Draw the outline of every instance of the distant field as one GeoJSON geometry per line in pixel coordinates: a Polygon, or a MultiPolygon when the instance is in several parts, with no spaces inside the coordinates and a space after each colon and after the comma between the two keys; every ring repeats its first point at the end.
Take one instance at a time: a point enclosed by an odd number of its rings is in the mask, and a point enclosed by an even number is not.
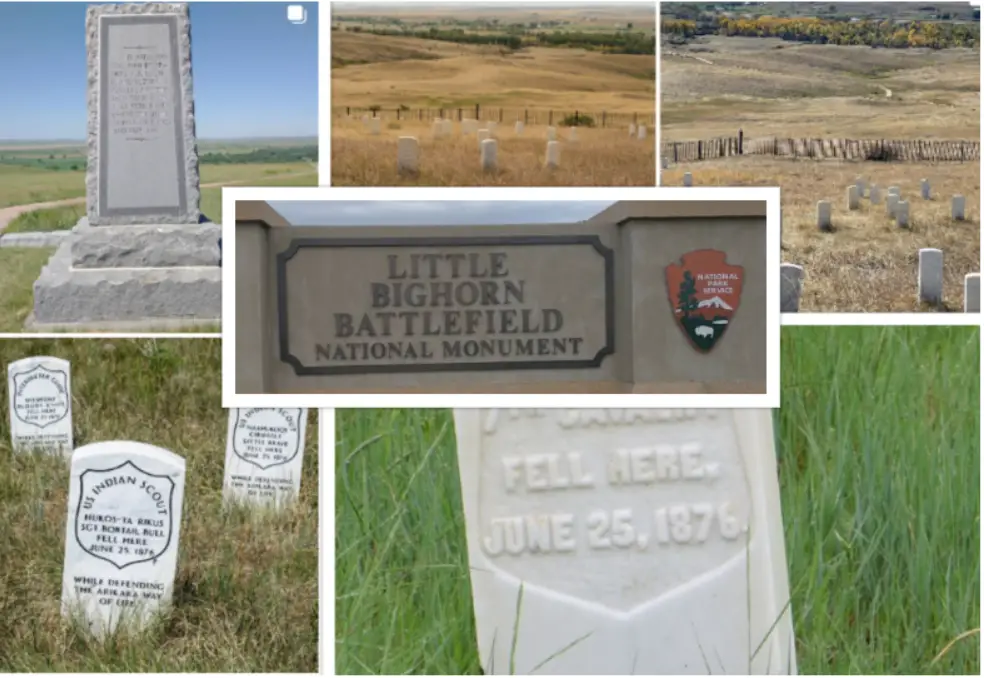
{"type": "Polygon", "coordinates": [[[781,186],[782,213],[782,260],[803,266],[806,272],[800,308],[803,312],[890,312],[897,311],[962,310],[964,275],[980,270],[980,168],[978,163],[941,163],[937,164],[784,160],[752,156],[686,164],[662,171],[661,182],[663,186],[681,186],[684,171],[691,172],[694,186],[781,186]],[[916,298],[918,249],[935,247],[944,251],[944,308],[934,309],[920,304],[916,298]],[[882,197],[879,206],[862,199],[859,211],[846,210],[846,188],[858,175],[881,187],[882,197]],[[886,215],[884,193],[892,185],[899,186],[903,198],[910,202],[910,228],[901,230],[886,215]],[[819,200],[831,201],[833,233],[818,231],[815,206],[819,200]],[[950,197],[956,193],[966,196],[966,222],[950,221],[950,197]],[[934,198],[926,202],[920,198],[920,179],[929,178],[934,198]]]}
{"type": "Polygon", "coordinates": [[[662,95],[661,125],[665,141],[696,139],[735,134],[742,127],[747,138],[769,136],[804,137],[959,139],[971,140],[980,138],[980,50],[877,49],[830,45],[801,45],[770,38],[702,37],[689,46],[663,46],[661,67],[662,95]]]}
{"type": "Polygon", "coordinates": [[[405,106],[431,108],[475,105],[567,110],[652,111],[655,107],[654,57],[650,55],[609,55],[577,49],[531,48],[512,53],[489,46],[463,45],[439,41],[337,32],[332,35],[332,57],[355,65],[332,68],[332,102],[335,107],[405,106]]]}
{"type": "Polygon", "coordinates": [[[397,19],[405,23],[459,22],[496,21],[501,24],[518,23],[537,23],[549,27],[556,23],[564,25],[611,25],[632,22],[641,27],[655,22],[654,9],[644,4],[624,4],[614,2],[585,7],[568,7],[557,5],[546,7],[541,5],[533,9],[525,9],[522,4],[472,5],[465,3],[454,5],[454,15],[449,17],[447,5],[423,4],[401,4],[398,11],[394,11],[394,5],[380,6],[335,2],[332,6],[332,22],[359,22],[359,17],[372,18],[378,23],[397,19]]]}
{"type": "MultiPolygon", "coordinates": [[[[85,198],[85,169],[75,171],[39,169],[0,164],[0,207],[37,203],[75,198],[85,198]]],[[[200,177],[203,185],[227,182],[240,184],[317,186],[317,169],[309,162],[289,163],[200,165],[200,177]],[[295,176],[283,184],[277,182],[295,176]]]]}
{"type": "MultiPolygon", "coordinates": [[[[318,171],[306,163],[278,165],[230,165],[202,166],[201,210],[208,218],[217,223],[221,223],[221,184],[230,185],[273,186],[318,186],[318,171]],[[205,178],[213,176],[214,180],[205,182],[205,178]]],[[[6,233],[51,231],[72,228],[86,211],[84,197],[73,196],[73,204],[36,209],[13,218],[4,228],[0,222],[0,230],[6,233]]],[[[84,172],[81,178],[84,182],[84,172]]]]}
{"type": "Polygon", "coordinates": [[[646,140],[628,140],[627,125],[633,115],[648,125],[655,112],[654,56],[646,54],[610,54],[586,49],[534,47],[516,50],[425,39],[371,35],[346,31],[332,33],[332,103],[332,182],[339,185],[434,185],[455,186],[488,185],[591,185],[652,186],[655,181],[654,135],[651,128],[646,140]],[[477,104],[490,115],[501,108],[509,112],[500,125],[499,172],[493,175],[484,174],[479,167],[479,151],[474,137],[462,137],[456,128],[452,139],[431,144],[430,126],[439,109],[462,110],[466,118],[477,104]],[[563,144],[559,171],[544,169],[546,123],[552,111],[555,126],[567,115],[588,113],[599,127],[603,115],[618,119],[606,129],[582,128],[577,146],[563,144]],[[421,174],[413,179],[396,175],[396,137],[414,135],[422,145],[421,174]],[[385,123],[381,137],[370,136],[356,115],[349,119],[337,113],[347,107],[360,111],[381,106],[385,123]],[[530,115],[530,123],[521,139],[513,131],[514,120],[530,115]],[[412,120],[395,120],[395,110],[404,106],[412,120]]]}

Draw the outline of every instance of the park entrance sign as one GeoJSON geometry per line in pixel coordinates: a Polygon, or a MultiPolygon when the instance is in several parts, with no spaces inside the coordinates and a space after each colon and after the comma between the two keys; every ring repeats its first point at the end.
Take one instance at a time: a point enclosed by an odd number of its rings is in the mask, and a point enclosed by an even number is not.
{"type": "Polygon", "coordinates": [[[770,410],[564,409],[468,410],[454,412],[479,654],[485,674],[793,674],[796,668],[771,416],[770,410]]]}
{"type": "Polygon", "coordinates": [[[264,201],[236,202],[235,322],[236,370],[236,394],[431,392],[766,393],[768,321],[778,322],[778,313],[767,314],[766,201],[622,201],[581,223],[466,226],[292,227],[264,201]]]}

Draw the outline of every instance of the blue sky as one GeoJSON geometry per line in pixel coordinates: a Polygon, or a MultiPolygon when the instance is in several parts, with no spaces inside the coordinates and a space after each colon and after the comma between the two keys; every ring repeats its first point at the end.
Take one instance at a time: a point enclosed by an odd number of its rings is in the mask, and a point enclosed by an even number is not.
{"type": "Polygon", "coordinates": [[[614,201],[361,201],[334,201],[269,201],[272,207],[294,225],[435,225],[525,224],[530,223],[566,223],[587,219],[611,205],[614,201]]]}
{"type": "MultiPolygon", "coordinates": [[[[286,2],[191,2],[192,60],[197,136],[204,140],[249,137],[285,137],[318,136],[318,23],[316,2],[291,2],[307,8],[307,23],[294,25],[286,20],[286,2]]],[[[85,140],[87,116],[86,95],[85,2],[0,2],[0,140],[85,140]]]]}

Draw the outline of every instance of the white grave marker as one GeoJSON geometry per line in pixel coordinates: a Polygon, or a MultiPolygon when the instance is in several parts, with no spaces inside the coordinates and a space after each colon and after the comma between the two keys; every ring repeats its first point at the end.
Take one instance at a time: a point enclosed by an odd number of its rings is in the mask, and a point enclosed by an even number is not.
{"type": "Polygon", "coordinates": [[[296,498],[300,488],[307,417],[307,410],[299,408],[254,408],[250,409],[229,409],[229,415],[225,467],[224,498],[238,502],[282,506],[296,498]]]}
{"type": "Polygon", "coordinates": [[[637,129],[637,137],[639,140],[643,140],[647,138],[647,129],[645,125],[639,125],[637,129]]]}
{"type": "Polygon", "coordinates": [[[486,139],[481,142],[480,154],[481,158],[481,166],[484,171],[494,171],[497,166],[497,141],[494,139],[486,139]]]}
{"type": "Polygon", "coordinates": [[[54,357],[29,357],[10,363],[7,370],[12,449],[23,452],[39,451],[51,453],[71,454],[73,446],[72,410],[70,362],[54,357]]]}
{"type": "Polygon", "coordinates": [[[964,291],[964,312],[969,313],[980,313],[980,273],[972,273],[965,276],[964,291]]]}
{"type": "Polygon", "coordinates": [[[693,184],[692,173],[686,171],[683,176],[683,187],[692,187],[693,184]]]}
{"type": "Polygon", "coordinates": [[[796,673],[771,411],[767,410],[607,410],[537,409],[519,410],[459,409],[454,412],[479,655],[485,673],[609,675],[796,673]]]}
{"type": "Polygon", "coordinates": [[[517,135],[521,135],[523,133],[524,129],[524,122],[522,121],[516,121],[515,126],[515,132],[517,135]]]}
{"type": "Polygon", "coordinates": [[[77,449],[72,456],[63,580],[62,611],[64,615],[81,615],[93,633],[99,636],[112,632],[121,621],[139,627],[145,625],[155,613],[171,603],[177,562],[185,478],[185,460],[167,450],[137,442],[114,441],[90,444],[77,449]]]}
{"type": "Polygon", "coordinates": [[[415,137],[404,136],[398,138],[397,153],[397,163],[398,173],[405,174],[410,174],[418,172],[419,158],[419,144],[415,137]]]}
{"type": "Polygon", "coordinates": [[[918,285],[919,301],[934,304],[942,303],[944,279],[943,252],[939,249],[931,248],[921,248],[918,253],[918,285]]]}
{"type": "Polygon", "coordinates": [[[556,128],[553,126],[548,126],[546,130],[547,138],[548,141],[552,141],[556,140],[557,136],[556,128]]]}
{"type": "Polygon", "coordinates": [[[886,212],[890,218],[895,218],[896,211],[899,201],[899,196],[897,193],[893,193],[889,192],[886,197],[886,212]]]}
{"type": "Polygon", "coordinates": [[[633,123],[629,123],[628,128],[628,132],[630,137],[634,137],[636,133],[636,125],[633,123]]]}
{"type": "Polygon", "coordinates": [[[782,263],[780,270],[780,293],[781,297],[780,310],[783,313],[791,313],[798,312],[803,280],[805,274],[803,267],[795,264],[787,263],[782,263]]]}
{"type": "Polygon", "coordinates": [[[370,119],[369,123],[370,125],[370,133],[373,135],[379,135],[381,132],[381,119],[375,117],[370,119]]]}
{"type": "Polygon", "coordinates": [[[908,227],[909,225],[909,201],[898,200],[894,207],[894,210],[897,226],[901,228],[908,227]]]}
{"type": "Polygon", "coordinates": [[[880,200],[880,194],[878,186],[872,183],[869,190],[869,195],[870,201],[872,205],[879,204],[880,200]]]}
{"type": "Polygon", "coordinates": [[[817,226],[820,231],[828,231],[832,229],[831,214],[831,205],[829,201],[821,200],[817,202],[817,226]]]}
{"type": "Polygon", "coordinates": [[[857,184],[852,184],[847,187],[847,204],[848,210],[855,210],[859,209],[859,193],[857,184]]]}
{"type": "Polygon", "coordinates": [[[961,221],[965,219],[965,198],[961,195],[953,195],[951,201],[951,219],[961,221]]]}
{"type": "Polygon", "coordinates": [[[545,166],[555,170],[559,166],[560,160],[560,143],[556,140],[547,142],[545,166]]]}

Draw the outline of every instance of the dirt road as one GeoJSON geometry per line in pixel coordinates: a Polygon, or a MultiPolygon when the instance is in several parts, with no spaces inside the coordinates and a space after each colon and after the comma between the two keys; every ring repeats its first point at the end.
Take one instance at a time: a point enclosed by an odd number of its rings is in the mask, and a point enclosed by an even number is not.
{"type": "MultiPolygon", "coordinates": [[[[1,234],[12,220],[23,214],[39,210],[81,204],[85,204],[86,198],[82,197],[72,198],[62,200],[5,207],[0,208],[0,232],[1,234]]],[[[218,182],[206,184],[201,184],[200,188],[208,188],[247,184],[252,182],[245,180],[218,182]]],[[[302,173],[286,174],[278,176],[277,179],[284,178],[309,176],[313,172],[304,172],[302,173]]]]}

